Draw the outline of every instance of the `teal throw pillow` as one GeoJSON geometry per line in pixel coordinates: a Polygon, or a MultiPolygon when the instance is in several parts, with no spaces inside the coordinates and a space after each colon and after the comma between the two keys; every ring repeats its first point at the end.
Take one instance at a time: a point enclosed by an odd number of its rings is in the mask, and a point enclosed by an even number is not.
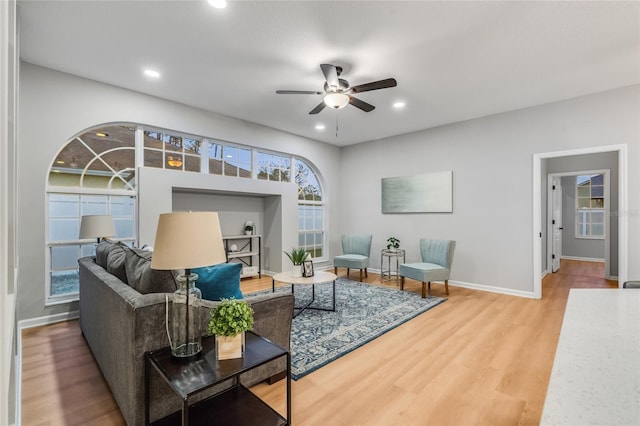
{"type": "Polygon", "coordinates": [[[198,278],[195,285],[201,290],[203,299],[218,301],[225,298],[243,299],[243,295],[240,289],[240,276],[242,268],[242,264],[238,263],[226,263],[222,264],[199,268],[195,268],[190,271],[197,274],[198,278]]]}

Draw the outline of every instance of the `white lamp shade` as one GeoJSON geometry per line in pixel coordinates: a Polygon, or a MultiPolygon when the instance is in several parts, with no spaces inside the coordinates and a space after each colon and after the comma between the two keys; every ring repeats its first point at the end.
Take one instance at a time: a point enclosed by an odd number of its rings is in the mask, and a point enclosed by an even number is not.
{"type": "Polygon", "coordinates": [[[79,235],[79,239],[98,238],[115,236],[116,234],[112,216],[108,215],[87,215],[83,217],[82,215],[79,235]]]}
{"type": "Polygon", "coordinates": [[[218,212],[178,212],[161,214],[158,223],[151,266],[152,269],[165,270],[188,269],[213,265],[227,262],[219,220],[218,212]]]}
{"type": "Polygon", "coordinates": [[[343,108],[348,104],[350,99],[348,95],[341,93],[332,93],[324,96],[324,103],[328,106],[335,109],[343,108]]]}

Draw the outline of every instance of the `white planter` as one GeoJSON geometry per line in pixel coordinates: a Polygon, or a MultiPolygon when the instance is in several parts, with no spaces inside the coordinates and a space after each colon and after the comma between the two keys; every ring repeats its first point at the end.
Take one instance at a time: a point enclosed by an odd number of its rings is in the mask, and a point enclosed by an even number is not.
{"type": "Polygon", "coordinates": [[[292,271],[292,277],[299,278],[297,277],[302,277],[302,265],[294,265],[292,271]]]}

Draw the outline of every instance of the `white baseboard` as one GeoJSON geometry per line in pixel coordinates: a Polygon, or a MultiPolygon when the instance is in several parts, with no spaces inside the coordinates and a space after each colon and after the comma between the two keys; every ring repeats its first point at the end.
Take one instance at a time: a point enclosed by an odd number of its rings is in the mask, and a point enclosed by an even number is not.
{"type": "Polygon", "coordinates": [[[600,258],[591,258],[585,257],[565,256],[564,255],[559,258],[567,260],[573,260],[591,262],[595,262],[604,263],[606,259],[600,258]]]}
{"type": "Polygon", "coordinates": [[[549,271],[547,270],[545,270],[542,272],[541,279],[544,279],[545,276],[549,274],[549,271]]]}
{"type": "Polygon", "coordinates": [[[489,292],[521,297],[534,299],[536,298],[533,292],[511,289],[480,284],[449,280],[449,285],[453,286],[460,287],[489,292]]]}
{"type": "Polygon", "coordinates": [[[18,321],[18,332],[20,333],[21,330],[45,325],[53,324],[59,322],[75,319],[79,318],[79,311],[71,311],[52,315],[35,318],[24,320],[18,321]]]}

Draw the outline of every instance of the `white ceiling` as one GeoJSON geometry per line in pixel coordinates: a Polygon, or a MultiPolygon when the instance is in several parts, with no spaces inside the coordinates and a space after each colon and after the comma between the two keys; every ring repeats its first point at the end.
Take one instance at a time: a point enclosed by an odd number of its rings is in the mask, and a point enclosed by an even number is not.
{"type": "Polygon", "coordinates": [[[352,144],[640,83],[640,2],[551,1],[547,2],[317,1],[232,1],[224,11],[212,8],[206,1],[46,1],[21,0],[19,4],[21,57],[24,61],[205,109],[340,146],[352,144]],[[316,116],[307,113],[322,100],[318,95],[275,95],[275,89],[322,90],[324,79],[318,64],[330,63],[344,67],[342,77],[355,85],[394,76],[399,86],[357,95],[377,108],[367,114],[351,106],[335,111],[327,108],[316,116]],[[162,78],[152,81],[141,74],[146,66],[159,70],[162,78]],[[403,110],[394,110],[390,104],[399,99],[407,103],[403,110]],[[317,123],[325,123],[324,133],[314,130],[317,123]]]}

